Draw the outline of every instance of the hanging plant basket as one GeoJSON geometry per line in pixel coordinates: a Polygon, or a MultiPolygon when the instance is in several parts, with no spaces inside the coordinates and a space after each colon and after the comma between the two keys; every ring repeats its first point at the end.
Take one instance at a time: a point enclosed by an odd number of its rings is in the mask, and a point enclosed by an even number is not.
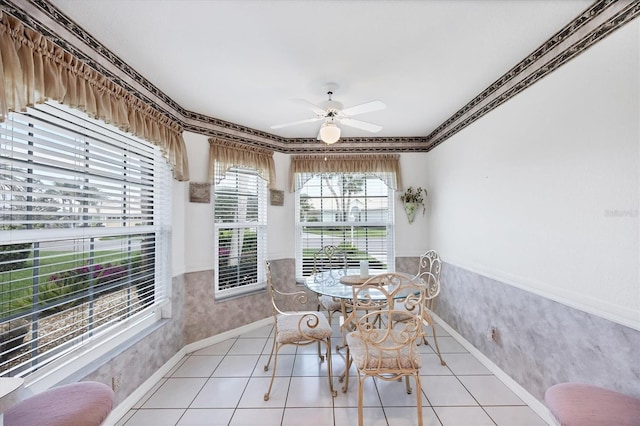
{"type": "Polygon", "coordinates": [[[419,203],[411,202],[405,202],[404,205],[405,211],[407,215],[409,223],[412,223],[414,220],[416,212],[420,206],[420,204],[419,203]]]}
{"type": "Polygon", "coordinates": [[[415,216],[416,212],[421,206],[423,209],[423,214],[425,210],[424,202],[424,198],[427,194],[427,191],[420,187],[416,189],[409,187],[405,193],[400,196],[400,198],[403,203],[408,219],[409,223],[413,223],[415,216]]]}

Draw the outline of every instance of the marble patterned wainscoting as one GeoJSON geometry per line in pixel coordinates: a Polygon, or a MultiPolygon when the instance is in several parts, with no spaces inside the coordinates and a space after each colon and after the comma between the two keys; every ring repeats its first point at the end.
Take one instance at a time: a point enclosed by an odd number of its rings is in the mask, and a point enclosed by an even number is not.
{"type": "Polygon", "coordinates": [[[434,308],[437,315],[532,395],[542,401],[545,390],[552,385],[561,382],[573,382],[586,383],[608,388],[640,398],[640,331],[624,326],[464,269],[445,263],[443,267],[441,292],[434,308]],[[497,329],[497,341],[492,341],[487,337],[492,326],[497,329]]]}
{"type": "MultiPolygon", "coordinates": [[[[185,326],[184,330],[185,344],[193,343],[268,317],[272,315],[271,306],[266,289],[252,294],[219,300],[214,299],[214,270],[207,271],[188,273],[185,277],[185,326]]],[[[276,287],[288,291],[296,291],[301,289],[295,284],[295,259],[279,259],[271,261],[272,278],[276,287]]],[[[314,300],[313,309],[318,305],[314,298],[310,298],[314,300]]]]}
{"type": "MultiPolygon", "coordinates": [[[[122,402],[188,344],[243,326],[268,317],[272,314],[266,290],[249,295],[218,301],[213,298],[213,271],[186,273],[172,279],[171,308],[171,318],[162,321],[154,330],[138,339],[134,339],[115,353],[96,363],[65,381],[72,382],[83,380],[97,381],[110,385],[112,377],[119,376],[123,377],[120,389],[116,390],[116,405],[122,402]]],[[[272,274],[275,285],[288,291],[296,291],[301,289],[295,282],[295,259],[272,260],[272,274]]],[[[310,308],[315,309],[317,305],[315,298],[310,297],[310,308]]]]}
{"type": "Polygon", "coordinates": [[[183,336],[184,320],[184,276],[172,278],[171,308],[172,314],[171,318],[164,320],[150,333],[138,339],[134,339],[130,342],[116,354],[111,356],[96,368],[91,373],[80,378],[76,377],[69,378],[68,382],[83,381],[95,381],[111,385],[112,377],[118,376],[122,377],[121,387],[115,391],[115,406],[123,401],[186,345],[183,336]]]}
{"type": "Polygon", "coordinates": [[[418,271],[420,257],[396,257],[395,262],[395,271],[400,272],[412,274],[416,274],[418,271]]]}

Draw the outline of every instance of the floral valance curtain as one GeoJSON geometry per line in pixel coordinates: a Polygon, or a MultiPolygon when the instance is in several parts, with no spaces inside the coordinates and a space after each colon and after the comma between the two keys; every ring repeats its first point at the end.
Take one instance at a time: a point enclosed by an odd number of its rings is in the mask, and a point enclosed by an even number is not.
{"type": "Polygon", "coordinates": [[[311,178],[313,174],[322,173],[358,173],[369,174],[377,177],[384,181],[386,185],[395,190],[402,188],[399,160],[400,156],[396,154],[367,154],[363,155],[300,155],[291,157],[290,173],[289,177],[290,183],[290,191],[293,192],[299,189],[311,178]]]}
{"type": "Polygon", "coordinates": [[[273,157],[273,151],[266,149],[220,139],[211,138],[209,141],[210,146],[209,155],[209,168],[208,175],[210,183],[218,183],[223,179],[226,172],[232,167],[244,167],[253,168],[257,170],[260,177],[266,180],[270,189],[275,182],[275,165],[273,157]],[[219,167],[216,169],[215,164],[218,163],[219,167]]]}
{"type": "Polygon", "coordinates": [[[189,180],[188,160],[180,123],[167,117],[90,67],[37,32],[26,27],[17,19],[0,11],[0,121],[3,121],[10,111],[25,111],[27,107],[50,100],[54,100],[82,111],[93,117],[104,121],[159,146],[172,167],[174,178],[180,181],[189,180]]]}

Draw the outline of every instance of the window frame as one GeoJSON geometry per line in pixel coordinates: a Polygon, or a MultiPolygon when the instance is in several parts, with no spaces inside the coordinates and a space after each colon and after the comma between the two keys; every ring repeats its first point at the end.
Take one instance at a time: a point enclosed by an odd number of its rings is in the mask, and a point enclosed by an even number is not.
{"type": "MultiPolygon", "coordinates": [[[[36,243],[90,240],[107,237],[129,239],[142,234],[151,235],[152,241],[150,246],[153,251],[153,263],[144,267],[145,278],[150,278],[147,288],[153,289],[149,304],[127,314],[122,311],[120,319],[95,328],[67,342],[62,343],[49,355],[36,355],[37,363],[31,367],[13,371],[11,375],[23,377],[36,387],[46,388],[92,362],[161,319],[170,316],[169,301],[170,290],[171,210],[171,198],[172,192],[170,167],[158,147],[129,134],[125,134],[115,127],[93,119],[81,112],[56,103],[46,103],[29,109],[24,113],[11,113],[24,116],[36,125],[38,120],[48,120],[37,131],[42,132],[50,127],[64,132],[91,135],[98,148],[100,144],[119,143],[125,144],[113,149],[126,151],[126,170],[134,172],[134,165],[141,157],[126,148],[137,144],[149,157],[142,161],[151,162],[153,194],[148,198],[144,188],[136,197],[130,194],[123,196],[122,219],[115,219],[114,226],[100,226],[100,220],[110,220],[106,213],[100,214],[100,207],[95,215],[97,223],[88,223],[89,214],[77,215],[77,221],[85,226],[16,230],[1,233],[0,244],[36,243]],[[143,214],[139,219],[150,221],[141,227],[125,223],[125,217],[131,217],[131,210],[123,206],[140,202],[141,208],[150,208],[152,212],[143,214]],[[106,139],[100,140],[102,134],[106,139]],[[121,226],[116,225],[122,220],[121,226]]],[[[51,142],[57,153],[50,158],[61,159],[74,148],[68,141],[59,143],[51,142]]],[[[108,171],[89,169],[86,165],[75,171],[80,176],[84,175],[87,182],[93,178],[89,172],[107,175],[108,171]]],[[[133,279],[130,274],[118,278],[122,286],[115,282],[116,288],[122,288],[133,279]]],[[[52,167],[33,163],[30,173],[35,173],[52,167]]],[[[71,169],[60,162],[60,175],[69,174],[71,169]]],[[[3,160],[9,158],[8,164],[20,168],[18,163],[7,155],[3,155],[3,160]]],[[[79,136],[76,148],[82,149],[87,145],[79,136]]],[[[3,137],[8,148],[14,143],[3,137]]],[[[99,314],[89,307],[90,316],[99,314]]],[[[3,126],[7,125],[14,115],[10,115],[3,126]]],[[[55,170],[52,174],[51,181],[55,183],[55,170]]],[[[8,204],[13,205],[17,200],[11,200],[8,204]]],[[[131,220],[137,221],[135,214],[131,220]]]]}
{"type": "MultiPolygon", "coordinates": [[[[224,173],[225,177],[216,182],[213,189],[214,197],[213,209],[214,221],[214,299],[221,300],[237,297],[266,289],[266,272],[264,264],[267,257],[267,208],[268,186],[267,181],[261,177],[257,169],[250,167],[231,167],[224,173]],[[220,239],[223,230],[239,230],[241,229],[255,231],[256,241],[255,254],[256,258],[255,269],[255,279],[247,283],[234,282],[227,288],[222,288],[221,281],[221,252],[230,250],[229,244],[221,243],[220,239]],[[256,188],[241,188],[251,191],[248,196],[256,198],[255,220],[233,221],[221,221],[230,217],[226,216],[222,217],[224,206],[219,201],[221,195],[229,196],[230,192],[224,189],[225,179],[231,179],[236,182],[246,179],[254,180],[256,188]]],[[[237,273],[241,274],[242,265],[231,265],[231,269],[237,266],[237,273]]],[[[237,254],[236,259],[242,259],[243,252],[237,254]]],[[[222,176],[221,171],[217,169],[216,176],[222,176]]],[[[216,162],[215,167],[220,168],[220,164],[216,162]]],[[[243,241],[240,245],[244,248],[244,234],[243,241]]],[[[238,191],[233,195],[237,196],[238,191]]]]}
{"type": "MultiPolygon", "coordinates": [[[[362,176],[365,180],[372,179],[379,179],[381,184],[386,188],[387,209],[386,214],[387,220],[371,220],[363,221],[359,220],[311,221],[303,221],[301,211],[301,197],[304,187],[309,183],[311,179],[304,179],[304,184],[295,192],[295,269],[296,277],[303,278],[307,276],[310,271],[308,262],[313,260],[304,258],[305,243],[303,245],[303,230],[307,228],[358,227],[384,227],[386,231],[385,243],[386,253],[386,271],[395,272],[395,191],[385,183],[385,180],[380,178],[380,173],[375,174],[365,172],[361,173],[347,172],[330,172],[329,175],[351,175],[362,176]]],[[[296,182],[301,175],[305,175],[305,178],[311,175],[316,176],[324,174],[318,173],[302,172],[304,173],[295,173],[296,182]]],[[[361,217],[367,209],[356,204],[351,209],[358,209],[361,217]]],[[[355,267],[354,261],[358,259],[348,259],[348,267],[355,267]]],[[[354,197],[354,201],[368,196],[364,195],[354,197]]],[[[322,215],[325,209],[321,209],[320,214],[322,215]]],[[[339,245],[331,241],[331,245],[339,245]]]]}

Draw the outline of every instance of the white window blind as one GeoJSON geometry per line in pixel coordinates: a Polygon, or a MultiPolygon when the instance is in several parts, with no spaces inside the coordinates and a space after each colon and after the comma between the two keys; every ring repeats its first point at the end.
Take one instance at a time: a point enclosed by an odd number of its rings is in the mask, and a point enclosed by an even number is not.
{"type": "Polygon", "coordinates": [[[25,375],[77,348],[101,333],[106,333],[124,319],[149,312],[166,298],[170,217],[170,169],[157,148],[63,106],[45,104],[24,113],[13,113],[0,126],[0,309],[0,375],[25,375]]]}
{"type": "Polygon", "coordinates": [[[215,217],[215,295],[219,298],[234,296],[265,287],[265,278],[264,263],[266,248],[267,202],[266,204],[267,185],[265,180],[259,177],[256,170],[245,168],[232,168],[227,170],[224,178],[215,185],[215,199],[214,203],[215,217]]]}
{"type": "Polygon", "coordinates": [[[301,277],[310,275],[313,264],[313,254],[326,245],[333,245],[346,250],[349,267],[357,268],[360,260],[368,260],[371,269],[395,270],[394,255],[394,202],[393,191],[379,178],[368,174],[350,173],[301,173],[295,178],[305,183],[296,193],[296,276],[301,277]]]}

